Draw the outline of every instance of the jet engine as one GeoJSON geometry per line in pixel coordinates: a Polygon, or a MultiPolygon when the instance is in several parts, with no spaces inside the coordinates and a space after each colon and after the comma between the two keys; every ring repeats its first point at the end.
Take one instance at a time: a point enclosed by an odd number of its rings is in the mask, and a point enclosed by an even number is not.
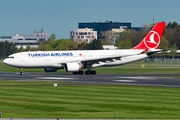
{"type": "Polygon", "coordinates": [[[64,68],[66,72],[72,72],[79,71],[82,67],[83,69],[83,67],[82,63],[66,63],[64,68]]]}
{"type": "Polygon", "coordinates": [[[59,69],[57,68],[44,68],[44,71],[47,72],[55,72],[59,69]]]}

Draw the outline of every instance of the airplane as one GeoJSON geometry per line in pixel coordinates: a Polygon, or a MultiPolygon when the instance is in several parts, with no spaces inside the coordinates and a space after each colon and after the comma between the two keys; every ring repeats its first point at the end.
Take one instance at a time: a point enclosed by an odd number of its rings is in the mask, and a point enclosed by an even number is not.
{"type": "Polygon", "coordinates": [[[130,49],[108,50],[84,50],[62,51],[32,51],[15,53],[11,55],[8,56],[8,58],[4,59],[3,62],[8,65],[14,67],[20,68],[20,75],[24,74],[23,70],[25,69],[23,68],[43,68],[45,72],[55,72],[60,69],[64,69],[67,72],[71,72],[75,75],[80,74],[78,75],[83,75],[84,73],[87,75],[95,75],[97,71],[91,69],[95,67],[117,66],[119,65],[126,64],[139,60],[146,58],[155,53],[162,51],[161,49],[158,49],[160,42],[165,26],[166,22],[157,22],[153,27],[145,36],[140,42],[139,44],[134,47],[130,49]],[[84,72],[83,70],[80,70],[84,68],[88,69],[84,72]]]}

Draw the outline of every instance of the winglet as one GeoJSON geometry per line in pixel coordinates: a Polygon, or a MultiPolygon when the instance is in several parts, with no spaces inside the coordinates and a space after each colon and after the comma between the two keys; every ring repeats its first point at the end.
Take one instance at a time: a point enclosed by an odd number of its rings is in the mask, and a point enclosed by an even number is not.
{"type": "Polygon", "coordinates": [[[162,36],[166,23],[164,21],[162,22],[157,22],[154,26],[146,35],[141,41],[139,44],[132,48],[133,49],[147,49],[152,48],[157,49],[160,43],[160,40],[162,36]]]}

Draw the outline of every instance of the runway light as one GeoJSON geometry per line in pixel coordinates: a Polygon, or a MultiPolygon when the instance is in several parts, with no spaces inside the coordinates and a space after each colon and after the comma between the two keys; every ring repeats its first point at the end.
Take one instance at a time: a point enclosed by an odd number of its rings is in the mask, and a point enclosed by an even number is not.
{"type": "Polygon", "coordinates": [[[57,87],[57,83],[54,83],[54,87],[57,87]]]}
{"type": "Polygon", "coordinates": [[[143,68],[146,66],[143,64],[140,66],[143,68]]]}

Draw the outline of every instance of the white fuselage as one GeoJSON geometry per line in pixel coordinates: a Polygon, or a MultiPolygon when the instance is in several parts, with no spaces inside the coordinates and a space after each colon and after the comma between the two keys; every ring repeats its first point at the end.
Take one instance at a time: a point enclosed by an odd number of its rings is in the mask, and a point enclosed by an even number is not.
{"type": "Polygon", "coordinates": [[[51,67],[60,68],[64,67],[62,65],[66,63],[82,62],[95,61],[99,62],[100,64],[95,63],[92,67],[105,66],[112,66],[122,64],[124,64],[135,61],[139,59],[143,59],[143,57],[147,57],[147,55],[146,54],[142,55],[140,54],[143,50],[129,50],[123,49],[125,50],[89,50],[69,51],[40,51],[32,52],[34,51],[28,52],[24,52],[16,53],[11,55],[3,61],[6,64],[14,67],[23,68],[40,68],[51,67]],[[114,62],[113,60],[112,62],[113,58],[117,58],[118,57],[122,59],[118,60],[114,59],[114,62]],[[104,63],[100,62],[102,59],[105,61],[104,63]],[[111,58],[112,58],[111,62],[107,60],[111,58]]]}

